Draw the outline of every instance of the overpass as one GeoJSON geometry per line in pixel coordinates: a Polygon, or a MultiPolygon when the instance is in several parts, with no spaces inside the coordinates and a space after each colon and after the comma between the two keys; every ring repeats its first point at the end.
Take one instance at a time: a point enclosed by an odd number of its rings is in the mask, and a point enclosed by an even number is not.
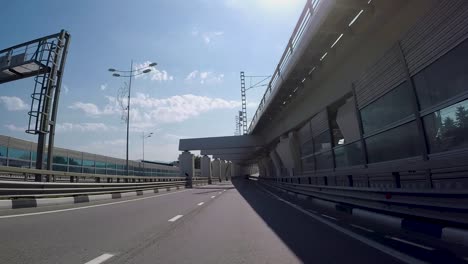
{"type": "Polygon", "coordinates": [[[124,160],[56,148],[53,160],[48,159],[51,170],[34,169],[34,144],[0,136],[0,159],[0,234],[0,254],[4,263],[364,263],[466,263],[468,259],[468,156],[467,152],[468,102],[467,73],[468,1],[457,0],[308,0],[277,66],[246,134],[238,136],[180,139],[179,167],[131,161],[131,174],[125,175],[124,160]],[[29,175],[51,175],[56,182],[29,182],[29,175]],[[195,169],[193,150],[201,150],[201,169],[195,169]]]}

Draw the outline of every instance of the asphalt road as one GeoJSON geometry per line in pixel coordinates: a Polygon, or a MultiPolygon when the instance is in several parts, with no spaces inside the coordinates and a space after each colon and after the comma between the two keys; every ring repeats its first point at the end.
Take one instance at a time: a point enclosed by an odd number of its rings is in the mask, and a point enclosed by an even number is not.
{"type": "Polygon", "coordinates": [[[0,263],[78,263],[179,263],[330,263],[397,263],[418,261],[404,254],[401,258],[399,251],[365,238],[356,233],[351,234],[336,229],[331,219],[331,224],[324,224],[326,217],[322,220],[300,211],[274,196],[254,182],[239,179],[234,186],[227,184],[136,198],[88,204],[68,206],[60,206],[0,211],[0,263]]]}

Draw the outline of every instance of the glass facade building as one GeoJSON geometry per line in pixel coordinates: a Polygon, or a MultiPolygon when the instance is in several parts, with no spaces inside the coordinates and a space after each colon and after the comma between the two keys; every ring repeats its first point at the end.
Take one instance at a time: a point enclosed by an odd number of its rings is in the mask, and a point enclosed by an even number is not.
{"type": "MultiPolygon", "coordinates": [[[[56,148],[53,159],[53,170],[57,171],[70,172],[104,175],[126,175],[126,160],[104,156],[81,152],[66,149],[56,148]]],[[[10,137],[0,135],[0,166],[7,166],[29,168],[35,168],[36,150],[35,143],[30,142],[10,137]]],[[[129,161],[130,175],[138,176],[159,177],[179,177],[180,173],[179,168],[174,166],[153,163],[134,161],[129,161]]]]}

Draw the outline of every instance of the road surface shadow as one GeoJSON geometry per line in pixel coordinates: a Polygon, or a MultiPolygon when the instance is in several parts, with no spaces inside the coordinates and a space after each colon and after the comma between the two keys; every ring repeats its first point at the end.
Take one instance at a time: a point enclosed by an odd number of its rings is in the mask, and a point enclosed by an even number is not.
{"type": "Polygon", "coordinates": [[[343,234],[313,219],[285,204],[275,200],[268,194],[262,191],[256,184],[256,182],[243,179],[233,179],[232,183],[241,195],[270,228],[297,257],[304,263],[374,263],[379,262],[379,264],[388,263],[399,263],[394,259],[343,234]]]}

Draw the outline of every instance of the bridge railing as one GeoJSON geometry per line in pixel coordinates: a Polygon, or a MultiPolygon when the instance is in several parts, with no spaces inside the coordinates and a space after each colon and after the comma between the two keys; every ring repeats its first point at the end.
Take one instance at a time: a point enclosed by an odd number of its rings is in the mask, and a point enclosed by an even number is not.
{"type": "Polygon", "coordinates": [[[370,209],[376,211],[384,211],[391,214],[430,218],[435,220],[449,222],[456,225],[468,225],[468,184],[466,186],[468,169],[465,161],[433,161],[427,162],[417,161],[399,165],[376,168],[356,168],[338,171],[324,171],[300,175],[274,177],[260,177],[255,179],[294,194],[333,202],[353,207],[370,209]],[[427,180],[427,174],[432,174],[432,181],[427,180]]]}
{"type": "Polygon", "coordinates": [[[282,55],[278,64],[272,76],[265,92],[253,117],[249,126],[249,133],[253,129],[261,116],[266,105],[270,99],[271,95],[278,87],[278,82],[283,78],[282,73],[287,66],[297,46],[300,42],[303,36],[305,30],[309,24],[314,13],[314,10],[320,1],[321,0],[308,0],[306,5],[304,8],[289,40],[286,48],[282,55]]]}

